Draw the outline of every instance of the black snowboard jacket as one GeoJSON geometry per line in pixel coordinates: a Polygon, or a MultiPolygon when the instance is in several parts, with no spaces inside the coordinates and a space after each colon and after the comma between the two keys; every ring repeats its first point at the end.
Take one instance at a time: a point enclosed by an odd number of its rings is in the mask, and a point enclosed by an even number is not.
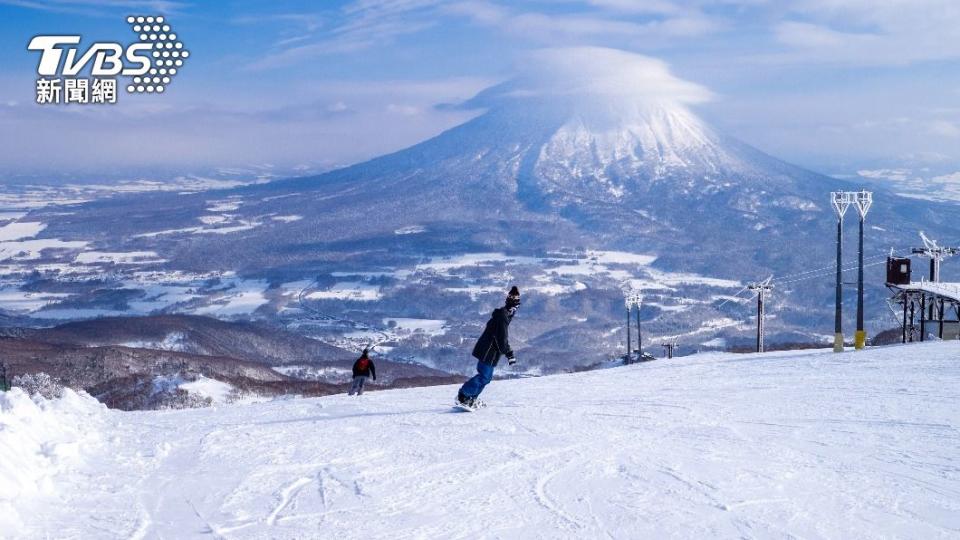
{"type": "Polygon", "coordinates": [[[493,311],[492,315],[474,348],[472,355],[480,361],[493,366],[497,365],[502,355],[512,358],[514,354],[509,344],[508,327],[512,318],[507,312],[506,308],[498,308],[493,311]]]}
{"type": "Polygon", "coordinates": [[[375,366],[373,362],[369,357],[364,357],[362,356],[355,361],[352,370],[354,378],[358,376],[370,377],[374,380],[376,380],[375,366]],[[361,370],[360,365],[361,361],[366,359],[368,364],[366,369],[361,370]]]}

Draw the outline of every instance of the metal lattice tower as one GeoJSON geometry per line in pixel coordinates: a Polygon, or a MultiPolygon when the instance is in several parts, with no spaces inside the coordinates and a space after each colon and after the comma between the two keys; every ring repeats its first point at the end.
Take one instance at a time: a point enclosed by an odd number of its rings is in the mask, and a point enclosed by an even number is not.
{"type": "Polygon", "coordinates": [[[757,313],[757,345],[756,343],[757,352],[764,352],[764,336],[765,298],[767,292],[773,290],[773,285],[770,284],[772,276],[762,282],[752,283],[747,286],[748,289],[756,292],[758,304],[757,313]]]}

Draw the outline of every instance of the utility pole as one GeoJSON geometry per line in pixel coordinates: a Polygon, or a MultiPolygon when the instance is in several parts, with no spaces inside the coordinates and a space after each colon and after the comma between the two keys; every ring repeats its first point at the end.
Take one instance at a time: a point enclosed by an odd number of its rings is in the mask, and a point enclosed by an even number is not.
{"type": "Polygon", "coordinates": [[[855,192],[855,204],[859,217],[859,239],[858,262],[858,286],[857,309],[857,327],[855,337],[855,350],[862,350],[865,346],[866,336],[864,324],[864,226],[865,218],[872,204],[872,192],[865,191],[855,192]]]}
{"type": "Polygon", "coordinates": [[[676,346],[676,343],[665,343],[661,345],[663,346],[665,350],[668,359],[671,359],[673,356],[674,350],[676,346]]]}
{"type": "Polygon", "coordinates": [[[834,352],[844,352],[844,345],[842,327],[842,228],[844,215],[852,202],[849,196],[849,192],[838,191],[836,192],[831,192],[831,201],[838,218],[837,223],[837,233],[836,246],[837,250],[836,267],[835,314],[835,323],[834,352]]]}
{"type": "Polygon", "coordinates": [[[764,327],[765,305],[764,303],[766,292],[772,290],[773,286],[770,283],[772,276],[762,282],[748,284],[748,290],[756,291],[758,304],[757,311],[757,333],[756,346],[757,352],[764,352],[764,327]]]}

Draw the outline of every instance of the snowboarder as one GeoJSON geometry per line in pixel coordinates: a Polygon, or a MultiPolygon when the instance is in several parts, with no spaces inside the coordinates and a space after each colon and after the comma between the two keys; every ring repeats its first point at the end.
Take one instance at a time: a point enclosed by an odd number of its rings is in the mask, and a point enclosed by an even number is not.
{"type": "Polygon", "coordinates": [[[352,369],[353,379],[349,395],[362,395],[366,379],[369,377],[376,381],[375,365],[369,357],[369,349],[365,348],[360,357],[355,362],[352,369]]]}
{"type": "Polygon", "coordinates": [[[514,285],[508,294],[503,307],[495,309],[482,334],[473,349],[472,356],[478,360],[477,367],[477,374],[467,381],[461,388],[457,397],[457,404],[468,409],[475,409],[484,406],[483,402],[479,401],[478,397],[486,385],[491,382],[495,368],[503,355],[507,357],[509,365],[513,366],[516,362],[516,357],[509,343],[508,334],[508,327],[521,303],[519,289],[514,285]]]}

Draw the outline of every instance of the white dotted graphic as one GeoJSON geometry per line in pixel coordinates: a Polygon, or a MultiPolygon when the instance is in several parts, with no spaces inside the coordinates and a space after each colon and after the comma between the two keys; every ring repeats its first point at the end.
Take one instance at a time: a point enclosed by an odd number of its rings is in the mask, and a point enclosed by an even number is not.
{"type": "Polygon", "coordinates": [[[131,78],[133,83],[126,86],[126,90],[130,93],[162,93],[170,83],[190,53],[178,39],[177,34],[172,32],[172,27],[163,16],[129,16],[125,19],[141,42],[151,44],[153,49],[150,54],[152,61],[147,74],[131,78]]]}

